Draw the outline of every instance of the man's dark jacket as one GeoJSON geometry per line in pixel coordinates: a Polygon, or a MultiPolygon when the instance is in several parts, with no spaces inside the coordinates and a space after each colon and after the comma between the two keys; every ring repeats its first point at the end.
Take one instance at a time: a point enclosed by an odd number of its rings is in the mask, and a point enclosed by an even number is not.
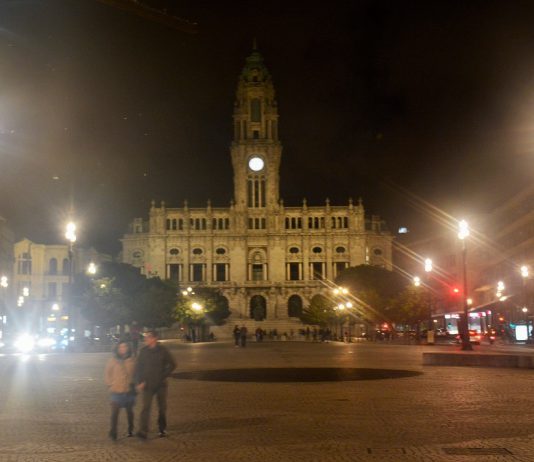
{"type": "Polygon", "coordinates": [[[135,378],[136,383],[139,384],[145,382],[145,390],[156,390],[161,386],[166,384],[166,379],[173,371],[176,367],[175,361],[168,349],[158,343],[154,348],[144,347],[141,349],[136,363],[135,378]]]}

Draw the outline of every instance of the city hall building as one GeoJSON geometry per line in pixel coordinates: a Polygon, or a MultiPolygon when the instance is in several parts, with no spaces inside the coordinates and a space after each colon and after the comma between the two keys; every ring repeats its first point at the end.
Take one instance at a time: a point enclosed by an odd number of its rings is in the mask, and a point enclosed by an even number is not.
{"type": "Polygon", "coordinates": [[[152,201],[148,221],[136,217],[122,240],[123,261],[140,268],[144,275],[174,280],[182,287],[195,286],[219,288],[228,300],[232,314],[228,324],[246,322],[250,328],[260,325],[266,328],[298,326],[297,316],[313,297],[326,289],[321,280],[332,279],[347,267],[365,264],[379,265],[391,269],[392,237],[378,216],[366,219],[362,200],[341,206],[331,205],[327,199],[323,206],[308,205],[305,199],[299,206],[286,206],[279,196],[279,171],[282,154],[282,145],[278,135],[279,117],[272,80],[259,52],[255,49],[248,58],[239,79],[233,115],[234,137],[230,151],[234,175],[234,199],[227,208],[215,207],[209,203],[203,208],[189,207],[186,201],[181,208],[169,207],[163,202],[158,206],[152,201]]]}

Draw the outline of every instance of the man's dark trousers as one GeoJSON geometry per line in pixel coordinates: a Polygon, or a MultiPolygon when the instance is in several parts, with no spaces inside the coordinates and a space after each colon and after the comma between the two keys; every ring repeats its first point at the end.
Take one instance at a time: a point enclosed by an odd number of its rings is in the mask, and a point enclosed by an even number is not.
{"type": "Polygon", "coordinates": [[[158,424],[160,432],[165,432],[167,425],[166,418],[167,396],[167,385],[161,385],[160,387],[154,390],[150,389],[146,389],[142,391],[142,401],[143,407],[140,416],[140,433],[147,434],[148,430],[151,406],[154,395],[156,395],[159,413],[158,416],[158,424]]]}

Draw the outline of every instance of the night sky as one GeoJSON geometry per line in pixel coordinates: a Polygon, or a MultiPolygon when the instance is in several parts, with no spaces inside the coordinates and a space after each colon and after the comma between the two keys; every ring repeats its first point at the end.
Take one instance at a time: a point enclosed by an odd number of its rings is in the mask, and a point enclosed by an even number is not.
{"type": "Polygon", "coordinates": [[[80,243],[113,253],[120,249],[118,240],[134,217],[147,215],[150,199],[165,200],[169,206],[181,206],[187,197],[191,206],[204,206],[210,197],[214,205],[227,206],[233,192],[229,147],[232,135],[232,111],[237,79],[255,37],[272,75],[279,105],[281,139],[284,146],[281,171],[281,193],[286,205],[299,205],[304,196],[310,205],[322,205],[327,196],[334,205],[362,196],[368,213],[381,213],[393,230],[404,224],[416,235],[429,231],[425,216],[414,211],[387,184],[399,185],[457,216],[474,216],[485,212],[532,179],[534,159],[534,2],[505,1],[392,1],[310,2],[143,1],[198,23],[198,34],[188,34],[90,0],[0,0],[0,214],[8,218],[17,236],[50,243],[61,242],[64,222],[72,207],[80,228],[80,243]]]}

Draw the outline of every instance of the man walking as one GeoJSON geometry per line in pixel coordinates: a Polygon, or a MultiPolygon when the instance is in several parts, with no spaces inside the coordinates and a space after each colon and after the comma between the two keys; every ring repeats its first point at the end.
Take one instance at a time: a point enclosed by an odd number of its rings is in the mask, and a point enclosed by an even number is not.
{"type": "Polygon", "coordinates": [[[141,393],[142,399],[142,410],[140,416],[139,432],[137,434],[138,438],[146,439],[148,431],[148,427],[152,402],[154,395],[156,395],[159,415],[158,415],[159,437],[166,437],[166,432],[167,378],[177,366],[174,359],[168,349],[158,343],[158,336],[156,331],[151,330],[146,333],[144,339],[145,346],[139,352],[135,373],[135,379],[137,386],[137,390],[141,393]]]}

